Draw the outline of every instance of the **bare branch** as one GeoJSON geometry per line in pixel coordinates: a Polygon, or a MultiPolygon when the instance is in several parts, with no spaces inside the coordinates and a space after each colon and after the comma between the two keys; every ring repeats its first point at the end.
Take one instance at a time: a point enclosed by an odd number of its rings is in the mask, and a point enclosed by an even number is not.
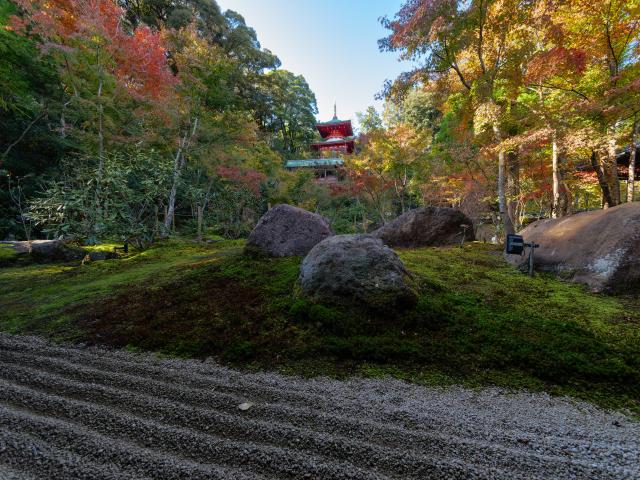
{"type": "Polygon", "coordinates": [[[0,158],[0,165],[4,162],[8,156],[11,150],[22,140],[37,121],[38,121],[46,115],[46,109],[39,114],[35,117],[32,120],[23,131],[19,137],[7,147],[0,158]]]}

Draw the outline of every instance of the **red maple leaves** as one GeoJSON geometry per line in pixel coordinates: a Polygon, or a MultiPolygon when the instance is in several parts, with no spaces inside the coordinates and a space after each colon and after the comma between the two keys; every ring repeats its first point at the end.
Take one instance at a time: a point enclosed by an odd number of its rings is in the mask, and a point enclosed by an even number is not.
{"type": "Polygon", "coordinates": [[[167,66],[167,51],[160,33],[144,26],[128,31],[122,21],[125,11],[112,0],[52,0],[45,2],[34,0],[16,0],[24,15],[12,18],[12,29],[18,32],[39,37],[44,50],[56,49],[63,52],[101,50],[109,56],[101,64],[135,97],[159,100],[166,96],[177,81],[167,66]]]}
{"type": "Polygon", "coordinates": [[[217,174],[223,179],[233,183],[245,186],[251,190],[256,195],[260,195],[260,186],[267,179],[266,175],[255,170],[233,166],[230,167],[221,165],[217,169],[217,174]]]}
{"type": "Polygon", "coordinates": [[[587,63],[587,56],[585,52],[581,50],[573,48],[556,47],[549,50],[541,52],[534,56],[528,65],[526,77],[529,82],[537,83],[546,81],[551,77],[558,76],[562,77],[581,74],[585,71],[587,63]]]}

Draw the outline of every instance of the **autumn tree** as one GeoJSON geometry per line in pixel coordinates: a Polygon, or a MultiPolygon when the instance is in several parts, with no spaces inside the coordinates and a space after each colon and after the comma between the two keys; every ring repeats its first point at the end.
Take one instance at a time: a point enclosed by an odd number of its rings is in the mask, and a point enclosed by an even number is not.
{"type": "Polygon", "coordinates": [[[511,135],[509,117],[516,99],[518,86],[522,78],[521,66],[523,61],[530,53],[532,46],[527,22],[532,4],[510,0],[506,1],[476,0],[469,2],[442,0],[411,0],[404,4],[393,20],[386,19],[382,22],[391,32],[390,36],[380,41],[381,49],[401,52],[401,57],[421,62],[422,66],[400,77],[395,88],[418,83],[432,86],[438,90],[450,94],[462,91],[471,98],[470,108],[474,111],[476,132],[482,136],[491,131],[493,143],[497,144],[498,169],[497,188],[500,213],[506,233],[514,231],[513,220],[509,214],[507,200],[507,175],[511,173],[513,186],[517,189],[517,157],[512,157],[512,167],[507,172],[507,152],[502,144],[511,135]]]}
{"type": "Polygon", "coordinates": [[[359,191],[365,193],[377,212],[382,223],[386,223],[388,215],[401,214],[416,205],[419,191],[418,181],[427,178],[428,163],[426,157],[431,137],[418,133],[406,124],[400,124],[388,129],[377,128],[368,131],[361,152],[349,159],[347,166],[352,181],[359,191]]]}
{"type": "MultiPolygon", "coordinates": [[[[617,154],[620,137],[626,126],[629,136],[633,136],[633,119],[638,111],[638,59],[637,44],[640,33],[638,1],[614,0],[599,2],[576,0],[559,2],[538,1],[539,18],[538,33],[540,41],[539,50],[528,66],[527,79],[530,85],[538,90],[540,96],[550,102],[547,117],[553,114],[564,123],[565,141],[579,148],[583,147],[598,178],[605,206],[614,206],[621,202],[620,182],[618,176],[617,154]]],[[[552,127],[554,150],[561,150],[557,142],[560,131],[552,127]]],[[[558,179],[554,177],[554,205],[560,194],[557,189],[558,179]]]]}

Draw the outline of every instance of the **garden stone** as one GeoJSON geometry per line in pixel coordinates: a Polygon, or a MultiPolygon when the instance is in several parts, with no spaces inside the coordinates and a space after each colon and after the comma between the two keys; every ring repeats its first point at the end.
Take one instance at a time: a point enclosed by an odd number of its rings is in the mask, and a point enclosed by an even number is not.
{"type": "Polygon", "coordinates": [[[380,239],[367,235],[337,235],[326,239],[316,245],[304,259],[301,265],[299,280],[302,293],[314,301],[325,303],[362,305],[376,309],[393,309],[406,307],[415,304],[417,298],[415,293],[405,281],[409,275],[402,262],[394,251],[384,245],[380,239]]]}
{"type": "Polygon", "coordinates": [[[464,240],[475,240],[473,225],[469,218],[459,210],[446,207],[425,207],[408,211],[391,222],[374,231],[372,235],[381,239],[387,246],[397,247],[445,246],[459,244],[464,240]]]}
{"type": "MultiPolygon", "coordinates": [[[[534,242],[539,244],[534,256],[536,270],[551,272],[571,281],[585,284],[593,291],[640,292],[640,202],[633,202],[611,208],[580,213],[562,218],[541,220],[533,223],[520,232],[526,242],[534,242]]],[[[506,255],[507,260],[518,267],[527,261],[525,256],[506,255]]]]}
{"type": "Polygon", "coordinates": [[[111,259],[116,259],[120,257],[119,253],[107,251],[91,251],[88,255],[90,261],[101,261],[111,259]]]}
{"type": "Polygon", "coordinates": [[[333,234],[328,221],[322,216],[291,205],[282,204],[272,207],[260,220],[248,238],[245,252],[250,253],[260,253],[275,257],[296,256],[306,255],[316,244],[333,234]]]}
{"type": "MultiPolygon", "coordinates": [[[[63,240],[57,240],[35,240],[31,241],[31,255],[34,260],[41,262],[69,261],[81,259],[87,254],[83,249],[67,246],[63,240]]],[[[29,253],[29,242],[25,241],[4,241],[0,243],[10,245],[15,249],[16,253],[20,255],[29,253]]]]}

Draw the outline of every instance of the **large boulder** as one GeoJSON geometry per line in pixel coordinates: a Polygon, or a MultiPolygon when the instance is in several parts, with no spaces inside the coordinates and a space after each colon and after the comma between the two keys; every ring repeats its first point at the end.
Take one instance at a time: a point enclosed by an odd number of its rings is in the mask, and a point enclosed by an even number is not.
{"type": "Polygon", "coordinates": [[[472,221],[459,210],[446,207],[426,207],[408,211],[391,222],[374,231],[372,235],[381,239],[387,246],[396,247],[442,246],[460,244],[464,232],[465,240],[475,240],[472,221]]]}
{"type": "Polygon", "coordinates": [[[301,256],[306,254],[318,243],[333,234],[328,222],[324,217],[290,205],[282,204],[273,207],[262,217],[249,236],[246,246],[246,251],[250,253],[261,253],[276,257],[293,256],[301,256]]]}
{"type": "MultiPolygon", "coordinates": [[[[572,281],[587,284],[592,291],[640,291],[640,203],[628,203],[608,209],[585,212],[562,218],[541,220],[533,223],[520,232],[526,242],[535,242],[541,246],[535,250],[535,270],[551,272],[572,281]]],[[[506,255],[508,262],[518,266],[527,261],[524,256],[506,255]]]]}
{"type": "Polygon", "coordinates": [[[11,246],[18,255],[27,254],[30,252],[33,259],[40,262],[44,262],[69,261],[82,259],[86,253],[83,249],[67,246],[63,240],[34,240],[30,242],[24,241],[6,241],[0,242],[1,244],[11,246]]]}
{"type": "Polygon", "coordinates": [[[302,292],[314,301],[325,303],[363,305],[376,309],[394,309],[414,305],[417,296],[405,281],[408,274],[403,264],[394,251],[384,245],[380,239],[367,235],[336,235],[328,238],[317,244],[303,260],[300,270],[299,282],[302,292]]]}

